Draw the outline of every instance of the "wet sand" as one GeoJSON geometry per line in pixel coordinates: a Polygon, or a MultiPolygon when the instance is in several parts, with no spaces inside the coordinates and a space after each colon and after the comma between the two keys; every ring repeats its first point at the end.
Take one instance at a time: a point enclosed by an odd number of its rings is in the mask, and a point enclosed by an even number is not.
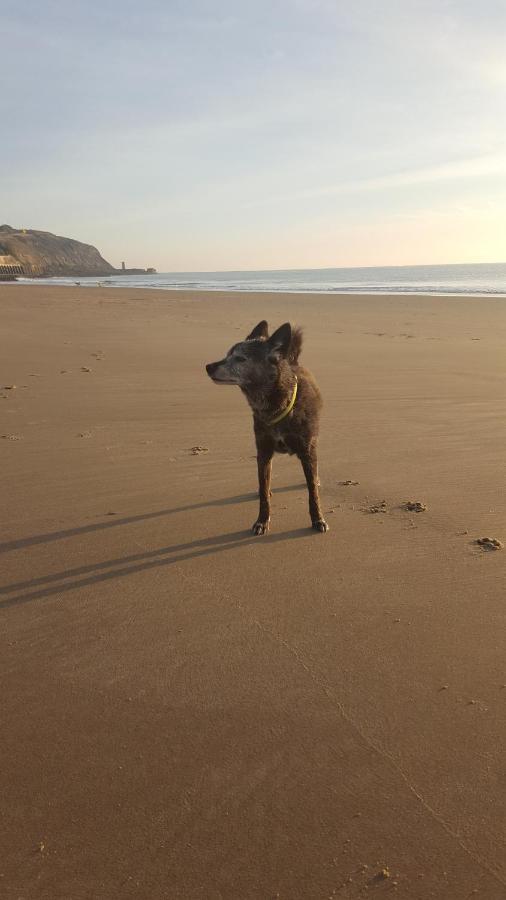
{"type": "Polygon", "coordinates": [[[180,898],[215,900],[341,900],[388,895],[420,899],[506,898],[506,775],[506,550],[489,550],[476,539],[506,540],[504,472],[506,437],[506,299],[213,294],[0,285],[0,457],[2,472],[0,635],[1,714],[1,896],[26,900],[85,900],[180,898]],[[306,329],[302,361],[315,372],[325,398],[320,454],[323,506],[332,530],[326,535],[311,532],[301,468],[294,458],[275,457],[272,533],[254,539],[249,530],[256,517],[256,470],[250,413],[238,389],[213,386],[203,369],[264,316],[274,326],[288,319],[306,329]]]}

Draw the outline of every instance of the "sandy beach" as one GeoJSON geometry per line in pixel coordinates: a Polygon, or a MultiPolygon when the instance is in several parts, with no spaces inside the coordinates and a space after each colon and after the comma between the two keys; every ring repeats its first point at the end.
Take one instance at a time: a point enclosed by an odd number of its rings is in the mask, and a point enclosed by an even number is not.
{"type": "Polygon", "coordinates": [[[0,285],[0,454],[2,477],[0,629],[2,850],[0,895],[11,900],[173,900],[354,900],[368,896],[450,900],[506,899],[506,550],[485,551],[474,542],[485,535],[506,542],[504,468],[506,437],[506,299],[156,292],[147,290],[8,285],[0,285]],[[250,529],[257,515],[255,450],[250,411],[238,389],[214,386],[203,370],[264,317],[274,327],[289,319],[306,331],[302,362],[315,373],[325,399],[319,450],[323,505],[331,530],[325,536],[310,531],[302,469],[295,458],[275,457],[271,534],[253,538],[250,529]],[[406,501],[420,501],[425,511],[407,511],[406,501]]]}

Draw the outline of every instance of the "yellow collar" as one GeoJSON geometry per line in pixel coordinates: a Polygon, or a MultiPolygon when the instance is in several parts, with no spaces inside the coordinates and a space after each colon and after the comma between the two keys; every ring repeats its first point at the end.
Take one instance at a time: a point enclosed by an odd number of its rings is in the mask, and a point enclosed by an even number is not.
{"type": "Polygon", "coordinates": [[[277,416],[270,420],[267,425],[271,426],[277,424],[285,418],[292,410],[295,404],[296,399],[297,395],[298,385],[297,376],[295,376],[295,384],[292,397],[289,404],[286,409],[277,416]]]}

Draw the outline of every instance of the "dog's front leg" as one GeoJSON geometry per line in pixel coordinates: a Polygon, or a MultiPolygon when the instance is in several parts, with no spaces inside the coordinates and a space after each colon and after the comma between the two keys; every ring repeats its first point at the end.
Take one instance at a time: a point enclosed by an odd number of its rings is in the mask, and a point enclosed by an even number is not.
{"type": "Polygon", "coordinates": [[[329,530],[329,526],[324,519],[321,508],[319,494],[319,484],[317,460],[316,447],[313,445],[301,452],[299,455],[303,468],[308,488],[309,496],[309,510],[313,528],[320,532],[325,532],[329,530]]]}
{"type": "Polygon", "coordinates": [[[259,512],[257,521],[253,524],[253,530],[254,534],[259,535],[265,534],[269,529],[270,517],[270,488],[273,451],[271,447],[266,445],[257,446],[257,454],[259,489],[259,512]]]}

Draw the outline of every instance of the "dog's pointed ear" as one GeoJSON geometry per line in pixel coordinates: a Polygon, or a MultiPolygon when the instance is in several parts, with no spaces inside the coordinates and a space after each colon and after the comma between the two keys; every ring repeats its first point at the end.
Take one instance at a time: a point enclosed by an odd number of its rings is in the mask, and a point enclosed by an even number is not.
{"type": "Polygon", "coordinates": [[[289,351],[292,337],[292,331],[290,323],[283,323],[271,336],[268,342],[272,351],[278,352],[282,357],[286,357],[289,351]]]}
{"type": "Polygon", "coordinates": [[[252,331],[247,337],[246,340],[249,340],[261,338],[268,339],[268,325],[267,321],[263,320],[258,323],[252,331]]]}

